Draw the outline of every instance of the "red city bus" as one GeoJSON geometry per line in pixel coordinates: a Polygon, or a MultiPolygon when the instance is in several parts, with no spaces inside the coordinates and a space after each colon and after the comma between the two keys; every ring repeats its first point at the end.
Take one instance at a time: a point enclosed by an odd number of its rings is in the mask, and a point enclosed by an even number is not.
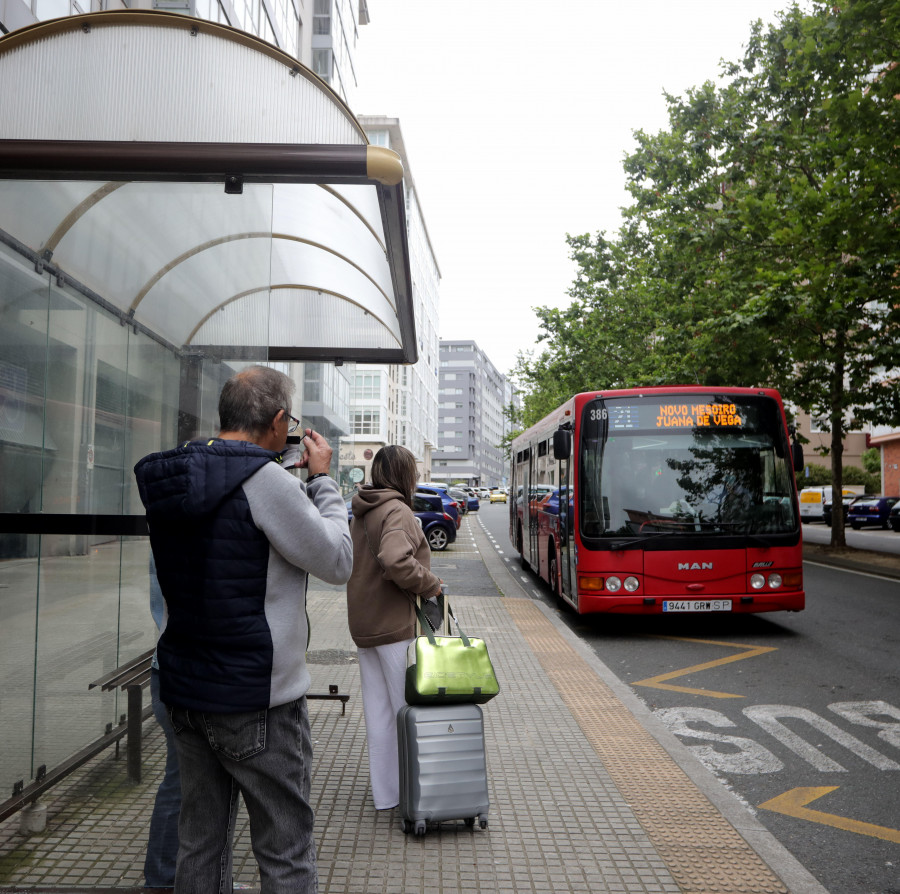
{"type": "Polygon", "coordinates": [[[803,467],[802,449],[789,435],[779,392],[771,389],[691,387],[683,386],[579,393],[511,442],[510,537],[523,562],[548,582],[553,593],[581,613],[756,612],[804,609],[801,530],[794,471],[803,467]]]}

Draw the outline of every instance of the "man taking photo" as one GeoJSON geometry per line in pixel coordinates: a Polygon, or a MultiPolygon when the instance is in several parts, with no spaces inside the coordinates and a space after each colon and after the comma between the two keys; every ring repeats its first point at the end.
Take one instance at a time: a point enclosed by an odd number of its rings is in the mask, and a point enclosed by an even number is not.
{"type": "Polygon", "coordinates": [[[307,574],[333,584],[346,583],[352,568],[352,550],[345,506],[336,482],[328,476],[332,451],[325,438],[308,428],[302,440],[305,452],[295,466],[309,470],[305,484],[284,469],[282,453],[289,433],[300,425],[290,414],[294,383],[282,373],[264,366],[251,366],[226,381],[219,399],[220,435],[142,458],[134,468],[146,514],[165,610],[158,646],[160,697],[168,709],[175,732],[182,782],[182,801],[175,892],[219,894],[232,888],[232,844],[239,794],[243,796],[250,820],[252,846],[259,865],[262,894],[294,894],[317,891],[316,860],[310,792],[311,741],[305,696],[311,682],[305,659],[309,634],[306,612],[307,574]]]}

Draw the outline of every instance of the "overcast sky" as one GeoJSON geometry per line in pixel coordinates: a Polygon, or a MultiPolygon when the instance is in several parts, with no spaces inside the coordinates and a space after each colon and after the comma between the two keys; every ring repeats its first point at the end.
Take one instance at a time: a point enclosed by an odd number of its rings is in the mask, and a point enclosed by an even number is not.
{"type": "Polygon", "coordinates": [[[441,273],[440,338],[474,339],[503,374],[514,366],[518,350],[535,349],[538,330],[534,306],[565,306],[574,274],[565,235],[617,231],[626,196],[622,158],[634,149],[633,130],[656,132],[668,126],[663,91],[678,95],[719,75],[719,60],[740,60],[754,19],[772,22],[786,0],[368,0],[371,22],[360,29],[357,57],[359,91],[352,108],[355,113],[399,118],[411,169],[441,273]]]}

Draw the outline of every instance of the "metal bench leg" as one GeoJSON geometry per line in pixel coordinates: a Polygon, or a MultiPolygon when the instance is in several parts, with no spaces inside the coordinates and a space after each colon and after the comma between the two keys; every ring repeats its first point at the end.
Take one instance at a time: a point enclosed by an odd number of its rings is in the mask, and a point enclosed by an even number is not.
{"type": "Polygon", "coordinates": [[[128,731],[127,736],[127,769],[129,781],[133,783],[141,783],[141,767],[142,735],[143,712],[142,705],[142,685],[136,684],[127,686],[128,705],[127,714],[128,731]]]}

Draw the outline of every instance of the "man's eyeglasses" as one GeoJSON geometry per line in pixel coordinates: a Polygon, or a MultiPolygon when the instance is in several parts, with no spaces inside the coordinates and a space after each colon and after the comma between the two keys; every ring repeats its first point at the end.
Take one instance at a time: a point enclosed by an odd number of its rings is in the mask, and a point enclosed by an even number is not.
{"type": "Polygon", "coordinates": [[[298,419],[285,411],[285,415],[289,422],[287,429],[288,433],[292,433],[297,430],[301,423],[298,419]]]}

